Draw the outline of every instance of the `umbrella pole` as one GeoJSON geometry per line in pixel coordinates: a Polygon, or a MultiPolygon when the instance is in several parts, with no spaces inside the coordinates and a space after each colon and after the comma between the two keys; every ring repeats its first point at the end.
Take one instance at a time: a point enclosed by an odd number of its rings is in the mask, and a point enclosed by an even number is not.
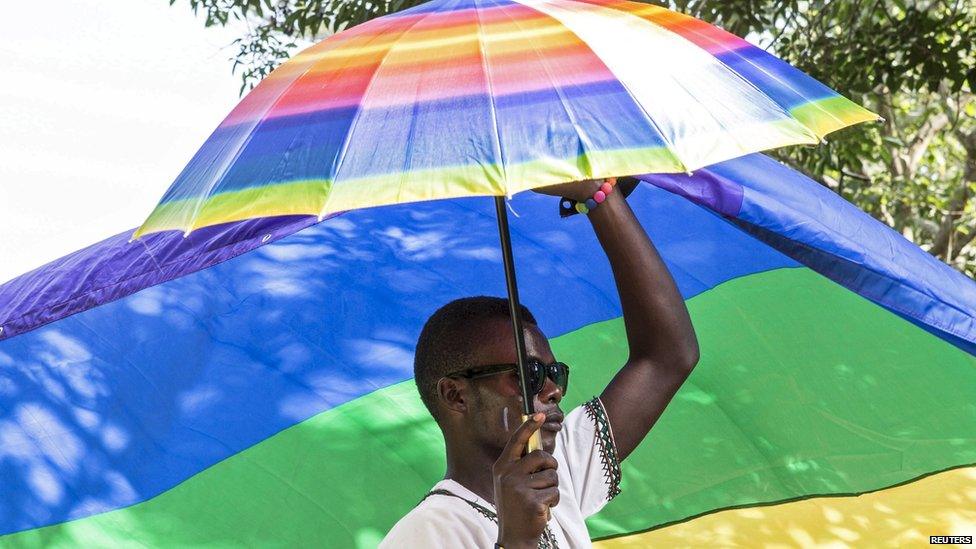
{"type": "MultiPolygon", "coordinates": [[[[524,337],[522,325],[521,308],[519,300],[508,221],[505,197],[495,196],[495,202],[497,219],[504,266],[509,305],[515,341],[521,393],[523,401],[523,421],[534,413],[534,395],[529,394],[529,389],[526,382],[528,376],[524,337]]],[[[537,430],[532,436],[528,445],[528,452],[541,448],[541,434],[537,430]]]]}

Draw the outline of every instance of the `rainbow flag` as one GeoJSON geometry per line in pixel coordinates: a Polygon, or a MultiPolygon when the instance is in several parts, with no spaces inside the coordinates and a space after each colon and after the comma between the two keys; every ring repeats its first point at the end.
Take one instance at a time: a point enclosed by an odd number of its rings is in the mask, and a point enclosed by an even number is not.
{"type": "MultiPolygon", "coordinates": [[[[160,232],[130,243],[127,231],[0,286],[0,546],[249,545],[372,547],[444,472],[443,444],[411,381],[413,346],[423,322],[439,305],[458,296],[505,293],[492,200],[474,197],[353,211],[318,221],[313,215],[266,218],[203,228],[189,235],[160,232]]],[[[646,176],[628,200],[664,256],[689,307],[701,343],[702,361],[645,441],[623,465],[622,493],[588,523],[601,546],[846,543],[852,545],[927,543],[929,535],[976,533],[976,285],[822,187],[758,154],[687,174],[646,176]]],[[[624,332],[609,266],[582,216],[559,220],[553,198],[526,193],[513,198],[511,228],[522,296],[551,340],[556,356],[574,367],[566,409],[598,394],[627,355],[624,332]]]]}

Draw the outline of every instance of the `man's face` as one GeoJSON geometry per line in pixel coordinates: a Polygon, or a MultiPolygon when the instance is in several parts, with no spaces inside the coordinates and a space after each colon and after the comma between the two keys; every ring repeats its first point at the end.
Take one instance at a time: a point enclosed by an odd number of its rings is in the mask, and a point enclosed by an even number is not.
{"type": "MultiPolygon", "coordinates": [[[[493,451],[501,452],[515,430],[522,422],[523,405],[517,373],[513,371],[482,378],[469,380],[472,408],[466,427],[493,451]]],[[[472,367],[500,364],[517,363],[517,357],[511,324],[508,319],[498,319],[485,326],[479,349],[481,354],[477,362],[472,367]]],[[[547,414],[546,424],[541,428],[543,449],[551,454],[554,450],[556,434],[562,427],[563,414],[558,405],[564,395],[553,381],[547,378],[543,390],[534,397],[535,411],[547,414]]],[[[525,340],[527,359],[549,364],[555,361],[548,341],[536,326],[525,325],[525,340]]]]}

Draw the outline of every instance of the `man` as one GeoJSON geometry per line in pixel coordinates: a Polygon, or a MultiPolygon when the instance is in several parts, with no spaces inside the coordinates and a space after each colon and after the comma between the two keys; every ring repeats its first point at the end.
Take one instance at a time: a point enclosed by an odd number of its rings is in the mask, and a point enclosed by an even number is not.
{"type": "Polygon", "coordinates": [[[427,321],[418,342],[415,359],[415,377],[421,397],[442,430],[446,445],[447,467],[445,478],[391,530],[380,546],[400,549],[417,548],[503,547],[507,549],[591,546],[584,519],[600,510],[619,490],[620,464],[640,443],[699,360],[698,345],[688,312],[668,270],[621,193],[606,181],[587,181],[550,186],[539,191],[596,206],[585,212],[610,262],[620,298],[630,356],[600,396],[564,415],[559,406],[568,381],[569,369],[557,361],[529,310],[524,308],[526,353],[533,367],[529,381],[535,400],[536,416],[521,424],[522,401],[515,364],[517,360],[507,302],[500,298],[467,298],[445,305],[427,321]],[[525,453],[530,434],[541,429],[543,449],[525,453]]]}

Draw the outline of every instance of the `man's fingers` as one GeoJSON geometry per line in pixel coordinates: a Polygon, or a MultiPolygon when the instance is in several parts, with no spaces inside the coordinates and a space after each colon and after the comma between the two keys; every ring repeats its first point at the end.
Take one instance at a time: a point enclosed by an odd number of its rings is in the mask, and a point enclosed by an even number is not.
{"type": "Polygon", "coordinates": [[[560,500],[558,488],[556,487],[551,487],[539,491],[540,501],[550,508],[556,507],[560,500]]]}
{"type": "Polygon", "coordinates": [[[504,449],[499,459],[511,462],[520,459],[525,449],[530,436],[541,427],[545,419],[545,414],[540,412],[535,414],[529,418],[515,430],[504,449]]]}
{"type": "Polygon", "coordinates": [[[529,475],[527,485],[533,489],[543,489],[547,488],[558,487],[558,473],[553,469],[547,469],[536,472],[529,475]]]}
{"type": "Polygon", "coordinates": [[[526,474],[549,469],[554,470],[558,469],[558,462],[552,455],[542,450],[536,450],[520,458],[515,469],[526,474]]]}

